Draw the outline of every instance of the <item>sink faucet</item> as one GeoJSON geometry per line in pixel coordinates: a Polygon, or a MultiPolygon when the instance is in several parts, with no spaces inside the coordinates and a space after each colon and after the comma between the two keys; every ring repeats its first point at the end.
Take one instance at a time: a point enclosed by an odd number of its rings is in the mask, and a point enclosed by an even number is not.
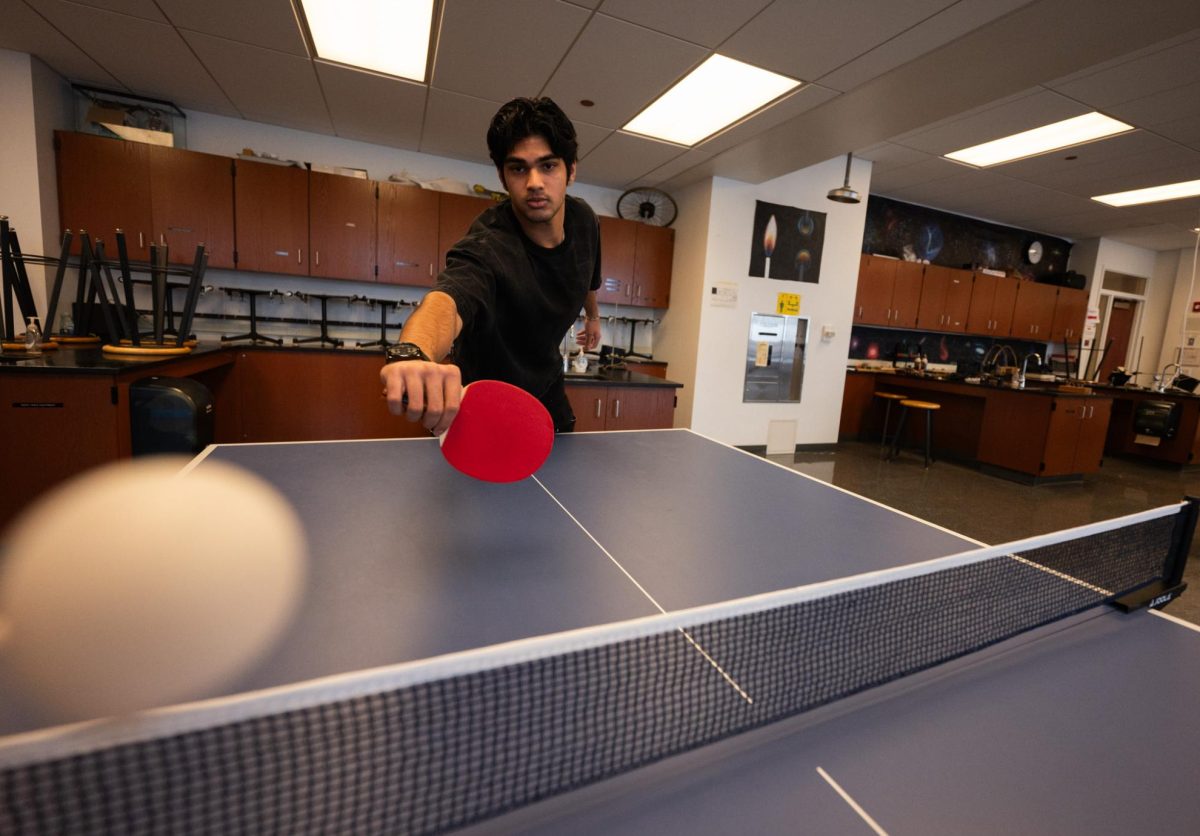
{"type": "Polygon", "coordinates": [[[1165,391],[1166,389],[1175,379],[1182,370],[1182,366],[1178,363],[1168,363],[1163,369],[1159,376],[1157,391],[1161,393],[1165,391]],[[1168,381],[1167,370],[1174,368],[1175,374],[1168,381]]]}
{"type": "Polygon", "coordinates": [[[1040,355],[1035,352],[1026,355],[1021,365],[1018,381],[1018,388],[1024,388],[1026,380],[1027,366],[1030,358],[1036,358],[1038,367],[1042,366],[1042,359],[1040,355]]]}

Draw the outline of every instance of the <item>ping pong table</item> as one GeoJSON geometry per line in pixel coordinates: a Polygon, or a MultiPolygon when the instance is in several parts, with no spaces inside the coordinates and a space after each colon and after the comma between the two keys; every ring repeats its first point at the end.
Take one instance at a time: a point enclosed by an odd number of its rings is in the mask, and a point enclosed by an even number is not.
{"type": "MultiPolygon", "coordinates": [[[[1200,725],[1193,721],[1200,688],[1200,632],[1160,612],[1092,605],[1111,589],[1074,578],[1075,553],[1053,568],[1000,551],[976,563],[982,544],[686,430],[562,435],[536,477],[506,486],[475,482],[446,466],[433,439],[213,446],[192,464],[227,460],[262,475],[291,501],[305,523],[312,553],[306,600],[286,636],[254,671],[194,705],[61,730],[37,730],[35,715],[0,694],[0,831],[84,832],[86,822],[134,822],[147,829],[397,832],[466,827],[476,832],[669,833],[679,832],[950,833],[1194,832],[1200,825],[1200,725]],[[940,657],[921,655],[893,671],[893,641],[934,607],[975,623],[979,611],[1006,625],[940,657]],[[1046,577],[1069,596],[1063,614],[1034,613],[1010,630],[1010,601],[992,590],[997,571],[1011,587],[1046,577]],[[869,644],[882,648],[867,677],[809,697],[807,663],[837,667],[839,655],[869,644]],[[816,614],[787,614],[789,635],[825,633],[821,648],[782,645],[779,625],[747,622],[796,588],[816,614]],[[924,577],[948,577],[954,601],[925,602],[908,591],[924,577]],[[90,787],[91,800],[42,798],[39,781],[90,787]],[[615,685],[559,681],[561,658],[578,671],[611,675],[615,685]],[[533,789],[511,790],[509,777],[540,757],[533,789]],[[562,734],[582,755],[543,752],[539,740],[562,734]],[[434,812],[408,819],[391,815],[414,794],[434,812]],[[860,600],[854,591],[875,582],[902,597],[860,600]],[[772,645],[740,672],[736,647],[772,645]],[[622,737],[616,745],[577,736],[576,726],[622,737]],[[979,589],[960,575],[990,566],[979,589]],[[535,720],[541,710],[562,714],[547,726],[535,720]],[[679,683],[657,681],[659,661],[679,683]],[[838,621],[872,609],[866,624],[838,621]],[[410,785],[433,774],[439,790],[410,785]],[[664,689],[684,693],[678,705],[663,698],[664,689]],[[151,786],[123,790],[121,778],[151,786]],[[459,799],[424,798],[450,789],[459,799]],[[491,682],[487,670],[515,671],[491,682]],[[275,782],[290,788],[271,801],[275,782]],[[694,625],[697,612],[717,626],[694,625]],[[240,741],[251,726],[259,742],[240,741]],[[335,762],[336,779],[319,776],[335,762]]],[[[1135,521],[1138,541],[1183,536],[1169,508],[1135,521]]]]}

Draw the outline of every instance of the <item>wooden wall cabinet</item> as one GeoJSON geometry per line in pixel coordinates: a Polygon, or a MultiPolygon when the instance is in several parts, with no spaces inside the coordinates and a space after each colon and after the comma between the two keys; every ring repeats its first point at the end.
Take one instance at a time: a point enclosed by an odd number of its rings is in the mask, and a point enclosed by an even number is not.
{"type": "Polygon", "coordinates": [[[1050,336],[1050,341],[1061,342],[1080,342],[1086,318],[1089,295],[1088,290],[1059,287],[1055,304],[1050,336]]]}
{"type": "MultiPolygon", "coordinates": [[[[170,264],[192,265],[197,244],[204,243],[210,267],[230,268],[234,266],[233,164],[229,158],[180,149],[150,145],[73,132],[56,132],[55,139],[59,183],[60,221],[64,229],[87,232],[91,239],[102,238],[107,256],[116,257],[115,229],[125,231],[128,256],[134,260],[148,260],[151,243],[168,245],[170,264]]],[[[79,253],[77,241],[72,252],[79,253]]]]}
{"type": "Polygon", "coordinates": [[[169,246],[169,263],[191,266],[194,261],[196,246],[204,244],[209,268],[234,268],[234,216],[233,161],[227,157],[173,148],[148,146],[151,198],[152,234],[157,243],[169,246]]]}
{"type": "Polygon", "coordinates": [[[432,286],[436,277],[435,267],[439,260],[438,238],[439,230],[439,192],[383,181],[378,183],[378,278],[379,283],[427,287],[432,286]]]}
{"type": "Polygon", "coordinates": [[[308,275],[309,171],[302,168],[236,160],[235,203],[237,254],[237,269],[295,275],[308,275]]]}
{"type": "Polygon", "coordinates": [[[1011,333],[1013,312],[1017,296],[1019,280],[1014,278],[995,276],[984,273],[975,273],[973,288],[967,322],[967,333],[999,337],[1007,336],[1011,333]]]}
{"type": "Polygon", "coordinates": [[[1051,285],[1028,281],[1020,281],[1016,300],[1013,311],[1013,320],[1010,333],[1013,338],[1047,342],[1051,337],[1051,328],[1053,320],[1057,288],[1051,285]]]}
{"type": "Polygon", "coordinates": [[[674,243],[674,229],[630,221],[636,225],[633,277],[634,284],[632,302],[636,306],[659,308],[668,308],[673,261],[674,243]]]}
{"type": "Polygon", "coordinates": [[[313,171],[309,175],[309,245],[312,255],[310,275],[319,278],[344,279],[365,282],[375,281],[377,198],[375,181],[346,176],[313,171]]]}
{"type": "MultiPolygon", "coordinates": [[[[72,245],[72,253],[79,254],[79,233],[85,230],[91,240],[102,239],[107,253],[116,254],[115,230],[119,228],[125,232],[129,257],[135,260],[148,260],[153,233],[148,145],[86,134],[60,131],[55,133],[60,221],[62,227],[75,233],[76,239],[72,245]]],[[[31,245],[38,236],[27,236],[26,249],[32,252],[31,245]]]]}
{"type": "Polygon", "coordinates": [[[928,330],[962,333],[966,331],[972,293],[973,279],[972,272],[935,265],[927,265],[924,270],[920,301],[917,318],[917,327],[928,330]]]}
{"type": "Polygon", "coordinates": [[[632,296],[637,229],[634,222],[606,216],[599,216],[601,244],[601,268],[602,282],[597,294],[597,302],[615,304],[631,304],[632,296]]]}
{"type": "Polygon", "coordinates": [[[625,430],[669,428],[673,426],[675,395],[675,388],[643,386],[630,387],[583,385],[566,385],[566,393],[576,417],[575,431],[625,430]]]}
{"type": "Polygon", "coordinates": [[[656,308],[668,308],[674,249],[674,229],[600,215],[601,257],[602,284],[597,294],[597,302],[656,308]]]}
{"type": "Polygon", "coordinates": [[[918,311],[925,265],[915,262],[907,262],[863,254],[861,258],[853,322],[857,324],[871,324],[905,328],[916,328],[918,311]]]}
{"type": "Polygon", "coordinates": [[[492,199],[460,194],[442,192],[438,194],[438,264],[435,272],[440,272],[446,266],[446,254],[453,245],[466,234],[476,218],[493,204],[492,199]]]}

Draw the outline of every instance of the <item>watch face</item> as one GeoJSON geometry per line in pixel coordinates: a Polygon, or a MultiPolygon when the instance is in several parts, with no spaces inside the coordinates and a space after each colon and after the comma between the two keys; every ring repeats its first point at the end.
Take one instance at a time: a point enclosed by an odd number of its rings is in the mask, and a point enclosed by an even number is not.
{"type": "Polygon", "coordinates": [[[1043,245],[1038,241],[1034,241],[1029,246],[1027,252],[1027,259],[1032,264],[1037,264],[1041,260],[1043,253],[1043,245]]]}
{"type": "Polygon", "coordinates": [[[386,356],[389,362],[404,360],[426,360],[427,358],[419,347],[410,343],[402,343],[387,348],[386,352],[386,356]]]}

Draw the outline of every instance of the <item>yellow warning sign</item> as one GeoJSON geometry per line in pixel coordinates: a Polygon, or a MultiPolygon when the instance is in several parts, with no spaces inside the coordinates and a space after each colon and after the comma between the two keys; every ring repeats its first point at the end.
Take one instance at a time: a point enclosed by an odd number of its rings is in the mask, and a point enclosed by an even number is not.
{"type": "Polygon", "coordinates": [[[777,296],[777,302],[776,313],[784,315],[798,315],[800,311],[801,298],[800,294],[786,293],[779,293],[777,296]]]}

